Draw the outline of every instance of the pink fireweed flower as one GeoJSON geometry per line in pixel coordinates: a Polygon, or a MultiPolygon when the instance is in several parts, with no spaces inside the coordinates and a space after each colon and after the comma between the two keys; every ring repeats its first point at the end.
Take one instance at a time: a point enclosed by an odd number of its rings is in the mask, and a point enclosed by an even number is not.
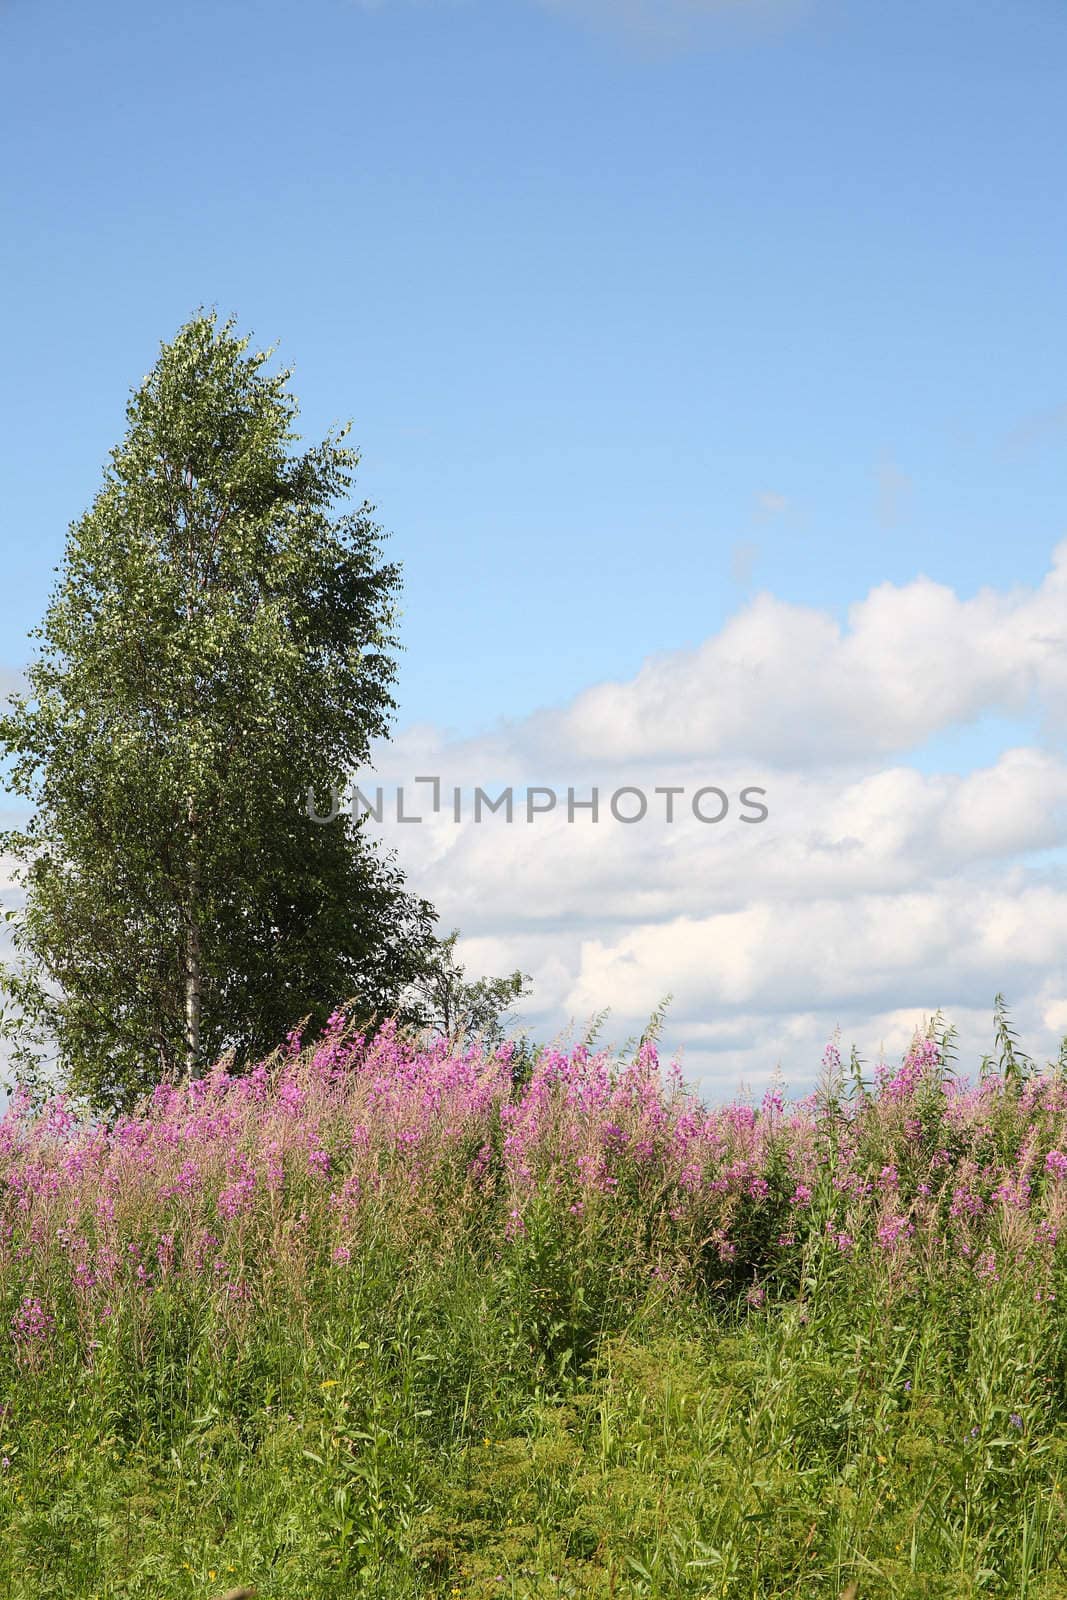
{"type": "Polygon", "coordinates": [[[993,1192],[992,1199],[1004,1205],[1020,1210],[1026,1210],[1030,1204],[1032,1187],[1029,1178],[1024,1175],[1006,1177],[993,1192]]]}
{"type": "Polygon", "coordinates": [[[208,1231],[202,1231],[194,1239],[192,1250],[192,1261],[194,1270],[198,1275],[203,1273],[206,1265],[207,1258],[211,1252],[218,1248],[220,1241],[216,1236],[208,1231]]]}
{"type": "MultiPolygon", "coordinates": [[[[345,1265],[337,1252],[353,1251],[364,1206],[400,1207],[416,1227],[431,1227],[443,1204],[480,1206],[502,1238],[519,1239],[528,1197],[578,1234],[583,1204],[630,1236],[656,1238],[664,1277],[672,1282],[702,1246],[751,1280],[745,1239],[761,1237],[770,1206],[782,1251],[800,1248],[823,1170],[827,1197],[841,1196],[838,1218],[818,1222],[828,1254],[852,1255],[860,1239],[899,1253],[894,1272],[909,1267],[903,1244],[915,1232],[943,1229],[953,1271],[970,1263],[980,1278],[993,1245],[1006,1252],[997,1270],[1051,1271],[1067,1194],[1067,1087],[1048,1080],[1006,1103],[999,1079],[971,1089],[940,1079],[935,1046],[914,1043],[902,1070],[869,1099],[834,1107],[831,1130],[824,1096],[790,1104],[771,1088],[758,1112],[741,1103],[708,1110],[646,1047],[635,1064],[580,1049],[544,1051],[522,1089],[513,1085],[505,1052],[416,1043],[391,1030],[356,1042],[336,1013],[327,1034],[290,1056],[257,1064],[242,1078],[224,1069],[186,1086],[162,1085],[139,1113],[108,1126],[77,1123],[62,1104],[39,1115],[29,1106],[0,1120],[0,1271],[8,1263],[9,1314],[24,1289],[16,1273],[60,1271],[83,1331],[97,1295],[121,1314],[123,1293],[141,1318],[140,1292],[178,1272],[210,1281],[225,1315],[236,1315],[228,1285],[244,1270],[254,1291],[262,1264],[258,1223],[268,1224],[294,1268],[302,1257],[345,1265]],[[921,1090],[932,1151],[920,1141],[918,1106],[907,1098],[921,1090]],[[479,1184],[497,1185],[504,1210],[486,1209],[479,1184]],[[315,1194],[304,1224],[293,1216],[295,1195],[315,1194]],[[217,1217],[225,1243],[201,1231],[217,1217]],[[914,1220],[899,1193],[918,1199],[914,1220]]],[[[1052,1293],[1040,1276],[1026,1286],[1026,1296],[1052,1293]]]]}
{"type": "Polygon", "coordinates": [[[281,1152],[281,1146],[279,1140],[270,1140],[263,1150],[264,1162],[265,1184],[268,1193],[276,1194],[281,1191],[284,1181],[284,1169],[281,1152]]]}
{"type": "Polygon", "coordinates": [[[269,1091],[269,1077],[267,1068],[265,1063],[258,1063],[242,1082],[245,1098],[250,1101],[261,1102],[267,1098],[269,1091]]]}
{"type": "Polygon", "coordinates": [[[199,1192],[202,1184],[202,1176],[199,1164],[194,1160],[190,1159],[183,1162],[171,1183],[162,1187],[159,1192],[160,1199],[164,1200],[180,1196],[190,1196],[199,1192]]]}
{"type": "Polygon", "coordinates": [[[487,1144],[483,1144],[479,1149],[468,1167],[469,1174],[476,1182],[482,1178],[490,1165],[492,1154],[491,1147],[487,1144]]]}
{"type": "Polygon", "coordinates": [[[314,1148],[309,1150],[307,1158],[309,1170],[324,1178],[328,1177],[330,1173],[331,1157],[329,1152],[320,1148],[314,1148]]]}
{"type": "Polygon", "coordinates": [[[781,1090],[777,1088],[770,1088],[764,1094],[761,1107],[762,1116],[767,1120],[773,1120],[782,1116],[784,1112],[784,1100],[781,1090]]]}
{"type": "Polygon", "coordinates": [[[281,1107],[291,1116],[299,1115],[305,1100],[305,1092],[293,1079],[286,1079],[281,1082],[278,1091],[278,1100],[281,1107]]]}
{"type": "Polygon", "coordinates": [[[862,1195],[867,1187],[861,1176],[853,1171],[836,1174],[832,1180],[832,1187],[839,1193],[862,1195]]]}
{"type": "Polygon", "coordinates": [[[238,1166],[240,1174],[236,1181],[229,1185],[220,1192],[216,1203],[219,1214],[227,1219],[231,1219],[250,1209],[256,1186],[256,1176],[255,1171],[248,1159],[241,1157],[238,1166]]]}
{"type": "Polygon", "coordinates": [[[891,1215],[880,1224],[877,1230],[877,1239],[882,1248],[888,1250],[894,1249],[901,1240],[909,1238],[914,1233],[914,1226],[907,1216],[901,1215],[891,1215]]]}
{"type": "Polygon", "coordinates": [[[30,1354],[49,1342],[55,1325],[55,1317],[43,1307],[41,1300],[35,1296],[24,1296],[18,1309],[11,1320],[11,1332],[16,1345],[22,1354],[30,1354]]]}
{"type": "Polygon", "coordinates": [[[107,1287],[114,1285],[117,1281],[119,1276],[121,1261],[118,1251],[105,1246],[99,1246],[95,1252],[94,1263],[94,1271],[97,1282],[107,1287]]]}
{"type": "Polygon", "coordinates": [[[175,1236],[171,1233],[163,1233],[158,1240],[156,1254],[161,1276],[166,1278],[173,1268],[175,1253],[175,1236]]]}
{"type": "Polygon", "coordinates": [[[330,1209],[339,1214],[345,1221],[350,1221],[360,1205],[362,1193],[362,1183],[357,1173],[350,1173],[339,1190],[331,1193],[328,1202],[330,1209]]]}
{"type": "Polygon", "coordinates": [[[45,1125],[47,1133],[61,1138],[67,1134],[75,1127],[76,1118],[69,1108],[66,1096],[61,1094],[55,1097],[50,1103],[45,1116],[45,1125]]]}

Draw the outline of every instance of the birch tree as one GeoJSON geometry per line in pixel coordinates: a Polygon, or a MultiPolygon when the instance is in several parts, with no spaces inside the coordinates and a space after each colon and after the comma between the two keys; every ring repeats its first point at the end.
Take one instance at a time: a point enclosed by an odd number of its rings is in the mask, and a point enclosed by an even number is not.
{"type": "Polygon", "coordinates": [[[455,950],[461,932],[454,928],[447,937],[436,939],[419,974],[405,995],[405,1002],[413,1025],[434,1033],[453,1044],[480,1039],[492,1046],[503,1041],[511,1009],[531,993],[531,977],[518,969],[508,975],[467,980],[465,967],[457,961],[455,950]]]}
{"type": "Polygon", "coordinates": [[[372,849],[360,821],[343,812],[326,826],[308,816],[307,791],[323,792],[366,763],[371,739],[387,732],[392,712],[398,567],[383,558],[381,533],[367,504],[350,509],[357,457],[340,432],[299,450],[289,380],[228,323],[200,313],[178,332],[127,406],[128,428],[89,512],[72,525],[25,692],[0,720],[0,741],[11,758],[10,788],[34,806],[31,822],[0,839],[15,868],[22,900],[8,909],[17,959],[6,968],[4,1028],[19,1076],[35,1082],[54,1065],[63,1085],[103,1106],[124,1105],[162,1074],[196,1073],[227,1049],[239,1063],[277,1043],[288,1026],[348,998],[369,1017],[393,1008],[432,945],[433,908],[407,891],[397,865],[372,849]]]}

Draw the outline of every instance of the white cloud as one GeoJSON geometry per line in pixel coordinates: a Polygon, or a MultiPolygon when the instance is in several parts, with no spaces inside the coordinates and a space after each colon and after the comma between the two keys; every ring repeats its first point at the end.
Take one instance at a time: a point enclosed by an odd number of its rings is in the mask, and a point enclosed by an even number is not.
{"type": "Polygon", "coordinates": [[[1024,1041],[1037,1053],[1054,1054],[1067,1020],[1067,766],[1055,720],[1067,687],[1067,547],[1063,545],[1040,586],[965,597],[921,577],[904,586],[881,585],[852,607],[843,626],[828,614],[759,595],[698,648],[652,658],[630,682],[591,686],[565,707],[545,710],[480,738],[448,742],[435,728],[411,728],[379,753],[377,783],[406,782],[409,810],[421,804],[411,778],[437,773],[445,786],[445,808],[419,825],[379,829],[448,926],[459,925],[472,970],[530,970],[536,990],[525,1011],[542,1036],[612,1006],[617,1040],[639,1028],[666,991],[675,995],[666,1040],[687,1046],[686,1066],[717,1093],[764,1080],[780,1058],[792,1084],[806,1088],[836,1022],[869,1058],[898,1049],[922,1015],[942,1006],[959,1025],[969,1067],[991,1043],[990,1008],[996,990],[1009,994],[1024,1041]],[[647,820],[632,827],[564,812],[567,785],[585,797],[594,783],[606,799],[617,786],[720,786],[732,797],[748,783],[766,787],[770,818],[754,828],[737,821],[736,805],[722,825],[702,826],[682,802],[670,826],[653,798],[647,820]],[[902,753],[989,711],[1044,718],[1044,743],[1022,738],[969,773],[919,771],[902,753]],[[517,786],[554,784],[562,803],[537,821],[453,823],[448,808],[450,785],[517,786]]]}
{"type": "MultiPolygon", "coordinates": [[[[908,752],[935,735],[993,712],[1011,715],[1042,714],[1053,732],[1062,732],[1067,687],[1067,544],[1062,543],[1041,586],[1007,592],[985,589],[969,599],[922,576],[905,585],[882,584],[850,608],[844,626],[832,614],[758,594],[698,648],[651,657],[631,681],[601,683],[578,694],[569,706],[535,715],[485,736],[449,746],[448,756],[476,780],[521,766],[547,773],[553,764],[575,774],[610,763],[754,761],[797,772],[866,765],[873,758],[908,752]]],[[[407,750],[441,754],[444,739],[436,730],[417,728],[395,741],[385,756],[394,767],[407,750]]]]}
{"type": "Polygon", "coordinates": [[[557,731],[567,750],[613,759],[733,755],[801,765],[906,750],[945,728],[971,720],[987,710],[1021,715],[1039,699],[1048,713],[1059,711],[1067,688],[1067,542],[1057,549],[1055,565],[1039,589],[1007,594],[986,589],[968,600],[923,576],[902,587],[885,583],[851,608],[844,628],[829,614],[759,595],[698,649],[651,660],[630,683],[605,683],[577,696],[557,731]]]}

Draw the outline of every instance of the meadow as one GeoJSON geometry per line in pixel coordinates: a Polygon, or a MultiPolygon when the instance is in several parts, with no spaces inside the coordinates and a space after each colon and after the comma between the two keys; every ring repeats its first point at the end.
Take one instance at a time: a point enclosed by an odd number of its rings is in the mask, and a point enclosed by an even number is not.
{"type": "Polygon", "coordinates": [[[646,1042],[624,1060],[594,1049],[448,1048],[384,1031],[365,1039],[338,1012],[320,1039],[291,1038],[252,1072],[160,1086],[136,1112],[107,1124],[15,1096],[0,1125],[0,1594],[16,1600],[197,1600],[248,1584],[265,1600],[437,1597],[837,1597],[1067,1596],[1067,1343],[1067,1080],[1060,1072],[986,1071],[973,1084],[959,1079],[936,1027],[918,1035],[900,1067],[865,1080],[828,1047],[818,1092],[792,1104],[773,1088],[758,1102],[706,1107],[646,1042]]]}

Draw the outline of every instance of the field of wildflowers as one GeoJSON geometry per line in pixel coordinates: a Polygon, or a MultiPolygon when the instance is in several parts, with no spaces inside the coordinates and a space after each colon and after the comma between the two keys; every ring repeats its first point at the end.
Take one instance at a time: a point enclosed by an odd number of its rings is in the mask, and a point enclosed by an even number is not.
{"type": "Polygon", "coordinates": [[[792,1105],[773,1089],[759,1103],[707,1108],[646,1043],[626,1062],[588,1048],[454,1052],[384,1031],[367,1041],[337,1014],[319,1040],[298,1038],[249,1073],[160,1086],[137,1112],[107,1125],[82,1118],[61,1099],[38,1109],[16,1096],[0,1123],[0,1595],[117,1600],[212,1596],[243,1583],[276,1600],[428,1596],[836,1596],[856,1584],[858,1596],[1067,1596],[1067,1284],[1067,1082],[1057,1072],[956,1081],[934,1031],[918,1036],[899,1070],[851,1080],[831,1045],[818,1092],[792,1105]]]}

